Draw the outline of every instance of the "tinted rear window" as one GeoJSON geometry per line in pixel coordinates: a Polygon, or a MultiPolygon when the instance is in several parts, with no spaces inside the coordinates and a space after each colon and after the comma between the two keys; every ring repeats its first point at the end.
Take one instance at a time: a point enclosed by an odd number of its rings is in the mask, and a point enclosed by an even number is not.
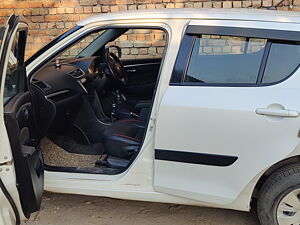
{"type": "Polygon", "coordinates": [[[231,36],[209,35],[194,36],[194,42],[190,58],[184,78],[182,83],[213,84],[223,85],[230,84],[247,84],[251,85],[270,84],[276,83],[281,81],[292,75],[298,69],[300,62],[300,42],[294,41],[288,41],[270,40],[259,38],[255,38],[231,36]]]}
{"type": "Polygon", "coordinates": [[[256,83],[266,43],[266,39],[258,39],[242,37],[228,36],[204,35],[196,38],[184,82],[190,82],[211,83],[209,84],[219,83],[223,84],[230,83],[249,83],[254,84],[256,83]]]}
{"type": "Polygon", "coordinates": [[[265,70],[263,79],[263,83],[271,83],[280,81],[284,79],[290,75],[297,69],[300,62],[300,46],[298,42],[288,42],[284,43],[276,42],[272,42],[267,62],[265,70]]]}

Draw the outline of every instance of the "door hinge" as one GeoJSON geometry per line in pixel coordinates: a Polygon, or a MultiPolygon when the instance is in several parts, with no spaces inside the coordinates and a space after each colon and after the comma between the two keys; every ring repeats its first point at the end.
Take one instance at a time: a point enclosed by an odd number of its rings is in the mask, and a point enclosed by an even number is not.
{"type": "Polygon", "coordinates": [[[156,117],[151,117],[150,120],[151,121],[154,126],[156,122],[156,117]]]}
{"type": "Polygon", "coordinates": [[[150,130],[151,132],[154,127],[156,122],[156,118],[155,117],[151,117],[150,120],[150,130]]]}

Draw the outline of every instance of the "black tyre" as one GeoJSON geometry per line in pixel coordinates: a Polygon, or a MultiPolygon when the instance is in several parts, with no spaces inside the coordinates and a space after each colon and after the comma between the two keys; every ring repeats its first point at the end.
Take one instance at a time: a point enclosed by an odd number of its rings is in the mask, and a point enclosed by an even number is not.
{"type": "Polygon", "coordinates": [[[263,185],[259,193],[258,200],[257,210],[259,219],[262,225],[300,225],[300,163],[296,163],[291,165],[284,167],[273,173],[266,181],[263,185]]]}

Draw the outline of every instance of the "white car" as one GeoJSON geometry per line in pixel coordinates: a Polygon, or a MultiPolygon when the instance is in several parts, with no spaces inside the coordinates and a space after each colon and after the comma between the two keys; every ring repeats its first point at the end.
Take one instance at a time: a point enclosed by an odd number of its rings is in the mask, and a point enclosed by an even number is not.
{"type": "Polygon", "coordinates": [[[259,10],[212,10],[188,9],[166,10],[133,11],[95,16],[78,22],[76,26],[49,43],[25,62],[24,57],[27,29],[27,24],[14,14],[0,31],[1,57],[0,132],[0,224],[18,224],[40,208],[43,191],[100,196],[136,200],[205,206],[248,211],[256,204],[261,225],[294,225],[300,223],[300,70],[300,13],[259,10]]]}

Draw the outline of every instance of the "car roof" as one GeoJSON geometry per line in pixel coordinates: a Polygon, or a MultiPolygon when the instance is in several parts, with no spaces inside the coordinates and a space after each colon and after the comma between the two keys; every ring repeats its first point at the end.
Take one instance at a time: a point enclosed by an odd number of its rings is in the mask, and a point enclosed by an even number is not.
{"type": "Polygon", "coordinates": [[[187,8],[182,9],[165,9],[143,10],[125,11],[114,13],[104,13],[90,17],[81,21],[76,24],[81,25],[86,25],[93,22],[100,21],[104,21],[126,19],[189,19],[205,19],[228,20],[235,20],[258,21],[270,22],[291,23],[300,23],[300,13],[296,12],[286,11],[271,10],[261,9],[205,9],[187,8]]]}

